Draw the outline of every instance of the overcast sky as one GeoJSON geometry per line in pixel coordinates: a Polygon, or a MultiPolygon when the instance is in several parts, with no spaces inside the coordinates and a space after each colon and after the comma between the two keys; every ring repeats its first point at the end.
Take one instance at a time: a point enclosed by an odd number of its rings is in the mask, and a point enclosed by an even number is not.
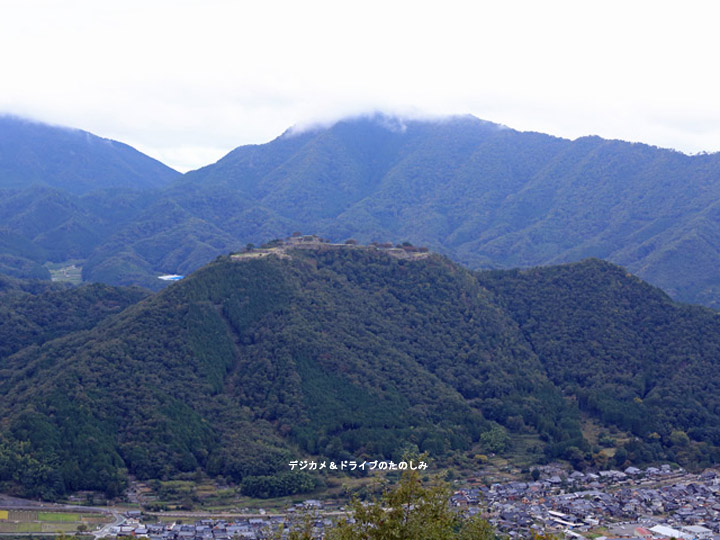
{"type": "Polygon", "coordinates": [[[571,138],[591,134],[678,149],[688,153],[720,151],[720,30],[720,3],[712,1],[500,1],[434,1],[204,0],[0,0],[0,111],[83,129],[128,143],[182,171],[212,163],[237,145],[268,142],[289,127],[376,110],[413,116],[467,113],[520,130],[533,130],[571,138]]]}

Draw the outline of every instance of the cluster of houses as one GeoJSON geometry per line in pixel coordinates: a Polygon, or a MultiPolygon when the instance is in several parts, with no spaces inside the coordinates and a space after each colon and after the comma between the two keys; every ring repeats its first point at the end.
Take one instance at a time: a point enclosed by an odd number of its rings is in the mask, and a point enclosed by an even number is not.
{"type": "Polygon", "coordinates": [[[329,517],[323,517],[317,510],[321,505],[320,501],[310,500],[297,506],[305,511],[295,516],[293,512],[281,515],[265,515],[227,520],[205,519],[186,524],[181,521],[169,522],[146,523],[138,512],[128,512],[122,525],[112,528],[108,533],[114,537],[141,537],[154,540],[259,540],[276,537],[278,530],[284,537],[291,528],[305,526],[304,519],[309,518],[314,537],[323,538],[325,529],[332,526],[333,522],[329,517]]]}
{"type": "Polygon", "coordinates": [[[605,471],[585,474],[578,471],[568,474],[558,467],[546,467],[541,478],[534,482],[512,482],[475,487],[457,491],[450,500],[454,506],[467,508],[470,513],[483,511],[497,529],[511,536],[526,536],[530,530],[564,532],[568,537],[579,538],[602,527],[615,532],[614,537],[638,537],[646,540],[668,538],[691,540],[720,539],[720,478],[715,471],[709,470],[700,475],[690,475],[681,469],[672,470],[669,466],[642,470],[632,467],[622,471],[605,471]]]}

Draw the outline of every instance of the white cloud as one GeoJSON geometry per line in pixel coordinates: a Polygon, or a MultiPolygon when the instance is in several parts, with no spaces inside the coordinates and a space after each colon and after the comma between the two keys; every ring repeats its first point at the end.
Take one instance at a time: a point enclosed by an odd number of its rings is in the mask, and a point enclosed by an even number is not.
{"type": "Polygon", "coordinates": [[[717,133],[720,129],[720,78],[714,67],[720,36],[713,27],[719,11],[711,1],[672,2],[648,1],[588,3],[573,1],[443,2],[369,1],[353,4],[325,1],[133,0],[98,2],[94,0],[5,0],[0,25],[0,48],[3,52],[3,84],[0,88],[0,110],[78,127],[132,144],[179,168],[195,168],[241,144],[266,142],[294,124],[305,124],[378,109],[431,114],[471,114],[519,129],[530,129],[571,137],[593,133],[612,138],[627,138],[689,151],[720,150],[717,133]]]}

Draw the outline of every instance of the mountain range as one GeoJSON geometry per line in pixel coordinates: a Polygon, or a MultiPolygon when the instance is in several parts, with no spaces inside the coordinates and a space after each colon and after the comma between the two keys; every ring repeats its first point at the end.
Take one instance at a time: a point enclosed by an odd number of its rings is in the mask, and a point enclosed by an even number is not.
{"type": "Polygon", "coordinates": [[[509,268],[561,263],[595,257],[612,261],[667,291],[675,300],[720,306],[719,244],[720,155],[689,155],[640,144],[586,137],[572,141],[537,133],[521,132],[467,116],[425,122],[371,114],[304,131],[290,130],[267,144],[238,147],[213,165],[181,175],[121,144],[84,133],[5,117],[0,127],[0,271],[19,277],[47,277],[46,262],[79,261],[85,280],[121,285],[137,284],[156,290],[165,284],[156,277],[161,273],[190,273],[218,255],[299,231],[317,233],[338,242],[347,239],[424,245],[472,268],[509,268]]]}
{"type": "Polygon", "coordinates": [[[481,454],[515,452],[536,463],[562,457],[580,468],[672,461],[691,467],[705,466],[720,460],[719,370],[720,320],[712,309],[675,304],[666,294],[611,264],[593,258],[573,264],[526,270],[473,272],[445,258],[410,246],[392,248],[333,245],[303,236],[291,241],[220,258],[182,280],[151,296],[139,290],[96,285],[73,287],[7,279],[1,284],[3,348],[0,352],[0,487],[7,492],[53,498],[72,490],[101,489],[113,497],[122,491],[129,473],[140,479],[171,478],[196,470],[238,483],[246,495],[261,496],[292,494],[317,488],[323,475],[289,474],[289,461],[311,457],[341,460],[400,459],[404,451],[428,451],[439,466],[458,462],[471,469],[481,454]]]}

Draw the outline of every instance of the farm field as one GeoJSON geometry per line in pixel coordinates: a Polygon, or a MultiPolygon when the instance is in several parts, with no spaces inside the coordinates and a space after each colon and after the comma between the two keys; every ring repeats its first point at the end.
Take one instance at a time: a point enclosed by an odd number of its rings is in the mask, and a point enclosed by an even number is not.
{"type": "Polygon", "coordinates": [[[50,271],[52,281],[58,281],[69,282],[75,285],[80,285],[82,282],[82,261],[67,261],[62,263],[48,263],[44,266],[50,271]]]}
{"type": "Polygon", "coordinates": [[[100,513],[51,512],[45,511],[19,510],[0,510],[0,533],[38,533],[77,532],[79,527],[86,530],[94,530],[103,524],[111,521],[110,517],[100,513]]]}

